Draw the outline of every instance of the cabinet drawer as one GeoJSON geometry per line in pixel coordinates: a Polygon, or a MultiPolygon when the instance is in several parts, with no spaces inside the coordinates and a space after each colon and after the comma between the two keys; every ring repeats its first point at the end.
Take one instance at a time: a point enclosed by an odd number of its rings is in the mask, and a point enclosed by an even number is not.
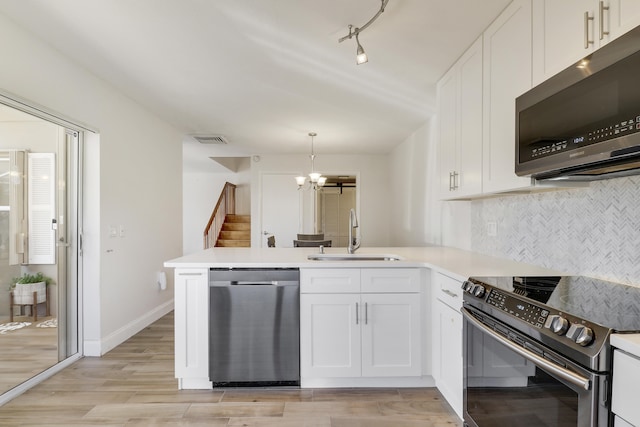
{"type": "Polygon", "coordinates": [[[437,299],[448,305],[455,310],[459,310],[462,305],[462,288],[461,290],[462,283],[458,280],[445,275],[441,273],[435,273],[435,278],[434,282],[436,295],[437,299]]]}
{"type": "Polygon", "coordinates": [[[300,289],[301,293],[360,293],[360,269],[350,269],[300,269],[300,289]]]}
{"type": "Polygon", "coordinates": [[[640,408],[638,405],[638,396],[640,393],[640,359],[631,356],[619,350],[614,351],[613,374],[612,411],[617,415],[633,425],[640,426],[640,408]]]}
{"type": "Polygon", "coordinates": [[[416,268],[383,268],[381,269],[363,269],[361,272],[361,291],[367,293],[416,293],[420,292],[420,270],[416,268]]]}

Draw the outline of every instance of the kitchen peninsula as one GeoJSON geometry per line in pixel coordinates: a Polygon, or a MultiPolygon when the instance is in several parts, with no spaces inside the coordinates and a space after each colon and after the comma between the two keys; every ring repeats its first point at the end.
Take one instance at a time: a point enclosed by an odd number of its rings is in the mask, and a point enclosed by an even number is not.
{"type": "MultiPolygon", "coordinates": [[[[460,416],[462,405],[462,320],[459,310],[462,303],[461,283],[471,276],[530,275],[534,276],[555,275],[560,273],[539,267],[447,247],[381,248],[361,248],[356,255],[372,255],[397,256],[399,260],[309,260],[308,255],[318,255],[318,248],[213,248],[165,262],[164,266],[175,268],[175,372],[180,389],[208,389],[212,387],[209,377],[209,270],[214,268],[300,268],[301,318],[300,345],[301,387],[342,387],[437,386],[460,416]],[[315,308],[320,306],[340,315],[314,318],[315,308]],[[340,319],[356,318],[350,325],[340,325],[340,319]],[[341,307],[357,307],[347,312],[340,312],[341,307]]],[[[346,254],[346,248],[326,248],[325,254],[346,254]]]]}

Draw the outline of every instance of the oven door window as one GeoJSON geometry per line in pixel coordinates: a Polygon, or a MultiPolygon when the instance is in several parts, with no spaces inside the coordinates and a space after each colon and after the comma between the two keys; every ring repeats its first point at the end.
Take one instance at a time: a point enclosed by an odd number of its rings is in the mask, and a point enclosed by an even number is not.
{"type": "Polygon", "coordinates": [[[464,381],[465,391],[465,421],[469,426],[486,427],[534,426],[564,427],[589,426],[593,415],[589,408],[585,414],[583,410],[591,405],[592,393],[580,387],[558,379],[547,370],[538,366],[474,325],[469,320],[465,320],[464,381]]]}

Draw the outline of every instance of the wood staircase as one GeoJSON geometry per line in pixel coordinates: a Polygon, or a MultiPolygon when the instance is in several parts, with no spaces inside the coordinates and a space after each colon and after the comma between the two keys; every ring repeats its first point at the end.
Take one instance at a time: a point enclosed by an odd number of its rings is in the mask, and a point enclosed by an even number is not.
{"type": "Polygon", "coordinates": [[[251,247],[251,219],[250,215],[240,215],[226,214],[222,227],[215,245],[217,247],[251,247]]]}

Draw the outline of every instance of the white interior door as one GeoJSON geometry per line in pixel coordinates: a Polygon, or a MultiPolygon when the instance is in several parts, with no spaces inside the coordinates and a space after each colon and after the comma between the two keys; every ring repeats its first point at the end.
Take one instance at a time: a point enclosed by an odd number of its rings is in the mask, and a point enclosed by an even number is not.
{"type": "Polygon", "coordinates": [[[347,187],[342,189],[334,188],[324,188],[321,193],[321,214],[323,230],[325,235],[325,239],[332,240],[332,247],[344,247],[348,246],[348,235],[349,213],[350,208],[356,209],[356,188],[347,187]]]}
{"type": "Polygon", "coordinates": [[[261,241],[262,247],[267,247],[267,237],[274,236],[276,247],[293,247],[293,241],[300,229],[302,211],[301,196],[300,192],[297,188],[295,181],[296,174],[262,174],[261,211],[262,237],[261,241]]]}

